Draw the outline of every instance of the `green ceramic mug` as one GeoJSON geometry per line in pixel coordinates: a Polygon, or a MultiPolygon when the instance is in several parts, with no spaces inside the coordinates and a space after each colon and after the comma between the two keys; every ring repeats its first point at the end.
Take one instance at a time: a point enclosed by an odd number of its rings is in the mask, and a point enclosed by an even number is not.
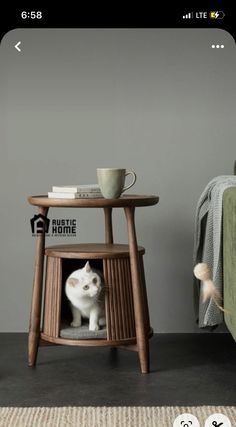
{"type": "Polygon", "coordinates": [[[97,171],[98,184],[102,193],[103,197],[109,199],[114,199],[119,198],[122,193],[133,186],[136,181],[136,175],[134,171],[127,171],[126,169],[112,168],[98,168],[97,171]],[[125,186],[125,180],[127,175],[132,175],[133,177],[131,184],[125,186]]]}

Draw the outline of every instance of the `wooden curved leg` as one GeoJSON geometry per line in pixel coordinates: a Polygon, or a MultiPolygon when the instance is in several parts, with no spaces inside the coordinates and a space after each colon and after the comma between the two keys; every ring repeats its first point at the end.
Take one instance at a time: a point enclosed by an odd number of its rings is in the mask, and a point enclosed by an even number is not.
{"type": "MultiPolygon", "coordinates": [[[[31,309],[29,330],[28,345],[28,365],[32,367],[36,362],[39,342],[40,334],[41,305],[42,298],[43,276],[44,257],[45,243],[45,233],[44,231],[40,234],[38,234],[36,244],[35,266],[34,275],[33,285],[32,300],[31,309]]],[[[39,208],[39,213],[47,217],[48,208],[39,208]]]]}
{"type": "Polygon", "coordinates": [[[105,222],[105,242],[108,244],[112,244],[113,242],[113,236],[112,219],[112,208],[104,208],[105,222]]]}
{"type": "Polygon", "coordinates": [[[135,227],[134,216],[135,211],[134,207],[125,207],[125,213],[127,222],[129,247],[131,270],[132,281],[133,299],[134,305],[135,323],[137,343],[138,350],[141,369],[142,373],[149,373],[149,346],[148,335],[145,327],[146,323],[145,318],[145,310],[142,295],[143,295],[142,288],[142,282],[141,284],[142,277],[139,258],[137,242],[135,227]]]}

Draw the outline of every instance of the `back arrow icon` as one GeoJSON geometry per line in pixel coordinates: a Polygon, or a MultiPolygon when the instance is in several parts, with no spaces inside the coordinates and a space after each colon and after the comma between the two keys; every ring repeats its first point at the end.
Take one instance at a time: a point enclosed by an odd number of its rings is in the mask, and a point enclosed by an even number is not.
{"type": "Polygon", "coordinates": [[[20,41],[14,46],[18,52],[21,52],[21,48],[19,46],[21,43],[21,41],[20,41]]]}

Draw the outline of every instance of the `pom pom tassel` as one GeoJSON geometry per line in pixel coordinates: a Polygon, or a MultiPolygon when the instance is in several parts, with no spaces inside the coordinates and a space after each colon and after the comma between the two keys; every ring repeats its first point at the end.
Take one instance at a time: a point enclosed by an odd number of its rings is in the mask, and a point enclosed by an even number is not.
{"type": "Polygon", "coordinates": [[[226,312],[228,312],[221,306],[222,300],[221,296],[219,292],[216,288],[212,280],[211,276],[211,272],[209,266],[205,263],[200,263],[195,266],[193,271],[196,278],[202,281],[203,283],[202,294],[203,302],[205,302],[209,299],[212,298],[216,305],[221,311],[226,312]]]}

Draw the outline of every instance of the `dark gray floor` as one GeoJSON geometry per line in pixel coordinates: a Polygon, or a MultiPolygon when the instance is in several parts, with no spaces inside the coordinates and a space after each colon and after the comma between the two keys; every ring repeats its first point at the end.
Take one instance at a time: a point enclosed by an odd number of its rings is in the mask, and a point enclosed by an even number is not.
{"type": "Polygon", "coordinates": [[[236,344],[229,334],[204,334],[166,334],[156,335],[151,341],[151,373],[147,375],[140,375],[137,354],[124,350],[113,350],[105,348],[82,348],[58,346],[40,347],[37,367],[32,369],[27,366],[26,354],[27,340],[26,334],[1,334],[0,375],[0,406],[60,406],[75,405],[96,406],[157,405],[236,405],[236,344]]]}

